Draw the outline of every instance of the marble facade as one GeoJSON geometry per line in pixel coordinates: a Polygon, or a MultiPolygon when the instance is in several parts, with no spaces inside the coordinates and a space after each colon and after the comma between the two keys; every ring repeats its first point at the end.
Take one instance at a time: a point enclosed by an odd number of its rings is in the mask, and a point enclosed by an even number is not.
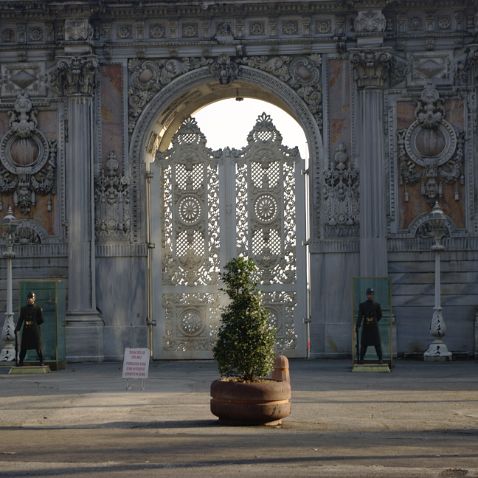
{"type": "MultiPolygon", "coordinates": [[[[151,230],[151,160],[168,148],[181,123],[197,109],[219,99],[239,96],[263,99],[286,109],[303,127],[309,146],[309,167],[306,176],[310,192],[308,252],[310,256],[310,357],[339,357],[351,355],[352,278],[359,276],[388,276],[391,280],[397,354],[420,354],[427,348],[433,304],[433,258],[427,224],[428,215],[437,200],[447,216],[446,250],[442,255],[442,302],[448,329],[446,339],[449,350],[470,356],[477,355],[478,255],[478,102],[478,15],[474,0],[315,0],[266,2],[246,1],[132,1],[116,0],[63,2],[8,0],[0,2],[0,213],[11,205],[22,224],[15,247],[14,292],[18,294],[20,279],[62,278],[68,287],[65,323],[67,360],[120,360],[125,346],[153,346],[158,339],[154,326],[157,312],[153,308],[154,248],[160,245],[151,230]]],[[[5,290],[4,263],[0,289],[5,290]]]]}

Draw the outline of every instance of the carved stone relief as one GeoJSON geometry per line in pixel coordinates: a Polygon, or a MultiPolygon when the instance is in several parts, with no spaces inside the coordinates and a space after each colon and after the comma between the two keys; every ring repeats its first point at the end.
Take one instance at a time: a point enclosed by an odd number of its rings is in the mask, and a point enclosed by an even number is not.
{"type": "Polygon", "coordinates": [[[314,116],[320,129],[322,129],[323,122],[322,103],[321,72],[321,56],[317,54],[296,57],[290,56],[283,56],[269,57],[265,56],[251,57],[247,57],[237,61],[241,64],[262,70],[275,76],[279,79],[293,88],[304,101],[314,116]]]}
{"type": "Polygon", "coordinates": [[[32,220],[22,220],[15,231],[14,236],[14,242],[22,245],[29,244],[39,244],[43,243],[48,242],[48,234],[36,221],[32,220]]]}
{"type": "Polygon", "coordinates": [[[204,66],[210,65],[213,61],[202,58],[187,58],[179,60],[175,59],[161,60],[140,60],[136,59],[129,62],[128,67],[130,76],[129,81],[129,132],[133,130],[137,119],[145,106],[153,96],[174,79],[182,74],[204,66]]]}
{"type": "Polygon", "coordinates": [[[131,227],[131,221],[129,209],[129,186],[130,180],[128,176],[122,174],[115,152],[111,151],[108,156],[99,175],[95,179],[95,200],[96,208],[95,225],[96,235],[98,240],[105,239],[111,240],[126,239],[131,227]]]}
{"type": "Polygon", "coordinates": [[[351,163],[344,143],[340,143],[336,149],[333,160],[323,175],[324,187],[323,197],[325,204],[326,215],[325,218],[326,223],[325,228],[326,235],[330,237],[344,237],[357,236],[359,233],[358,225],[359,221],[359,171],[351,163]]]}
{"type": "Polygon", "coordinates": [[[355,80],[359,89],[364,88],[384,88],[389,77],[389,74],[392,62],[392,56],[389,51],[385,51],[380,49],[374,50],[369,49],[352,52],[351,56],[351,61],[353,68],[355,80]]]}
{"type": "MultiPolygon", "coordinates": [[[[464,145],[465,141],[464,132],[457,129],[445,119],[445,109],[444,102],[433,85],[429,84],[424,88],[415,110],[415,121],[407,128],[397,130],[398,158],[398,164],[400,183],[400,188],[403,204],[407,204],[410,200],[417,208],[418,194],[431,206],[437,201],[448,203],[448,208],[452,207],[450,201],[457,203],[463,202],[463,186],[465,182],[464,163],[464,145]],[[445,186],[448,192],[445,195],[445,186]]],[[[459,209],[464,209],[462,204],[459,209]]]]}
{"type": "Polygon", "coordinates": [[[42,96],[46,95],[46,89],[47,77],[44,63],[15,63],[11,64],[2,64],[0,72],[1,97],[14,97],[23,92],[27,93],[31,96],[42,96]]]}
{"type": "MultiPolygon", "coordinates": [[[[427,214],[422,216],[416,221],[412,224],[411,229],[414,236],[421,239],[432,239],[433,237],[431,226],[429,220],[429,215],[427,214]]],[[[450,237],[452,231],[456,228],[447,217],[444,228],[445,232],[444,237],[450,237]]]]}
{"type": "Polygon", "coordinates": [[[364,11],[359,11],[357,16],[354,21],[354,28],[357,33],[380,33],[385,31],[386,23],[386,19],[381,10],[366,10],[364,11]]]}
{"type": "Polygon", "coordinates": [[[424,85],[430,82],[437,84],[446,84],[451,82],[452,78],[452,66],[449,54],[447,53],[432,53],[422,52],[420,53],[415,53],[410,55],[409,60],[410,68],[408,81],[409,85],[424,85]]]}
{"type": "Polygon", "coordinates": [[[93,37],[93,29],[89,22],[87,18],[81,19],[75,19],[71,18],[65,20],[65,28],[64,35],[66,41],[90,41],[93,37]]]}
{"type": "Polygon", "coordinates": [[[136,121],[144,107],[155,94],[177,77],[187,72],[206,66],[210,69],[212,76],[222,83],[227,84],[235,79],[239,68],[243,65],[262,70],[273,75],[293,88],[305,102],[315,117],[320,129],[322,125],[321,59],[320,55],[313,54],[308,56],[283,56],[269,57],[265,56],[251,57],[231,57],[224,55],[214,59],[208,58],[192,58],[161,60],[133,60],[129,62],[129,132],[133,131],[136,121]]]}
{"type": "Polygon", "coordinates": [[[228,84],[237,79],[238,65],[227,55],[222,55],[210,66],[210,70],[213,77],[214,77],[222,84],[228,84]]]}
{"type": "Polygon", "coordinates": [[[56,68],[51,74],[51,83],[58,91],[61,96],[91,96],[96,86],[96,75],[98,67],[98,59],[94,56],[79,56],[77,57],[71,57],[62,59],[57,63],[56,68]]]}
{"type": "Polygon", "coordinates": [[[474,45],[466,50],[464,57],[456,62],[455,71],[455,82],[460,85],[465,86],[470,86],[478,84],[478,45],[474,45]]]}
{"type": "Polygon", "coordinates": [[[14,205],[20,209],[24,215],[29,213],[36,204],[36,194],[48,196],[48,210],[52,211],[52,196],[55,192],[56,163],[57,149],[56,141],[48,141],[44,135],[38,128],[36,114],[31,101],[25,92],[18,95],[13,109],[10,113],[9,129],[0,142],[0,192],[12,194],[14,205]]]}

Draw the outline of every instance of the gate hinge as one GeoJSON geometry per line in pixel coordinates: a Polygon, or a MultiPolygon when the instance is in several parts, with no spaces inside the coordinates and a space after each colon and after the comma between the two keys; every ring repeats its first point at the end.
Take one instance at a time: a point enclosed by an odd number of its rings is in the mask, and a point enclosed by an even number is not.
{"type": "Polygon", "coordinates": [[[155,243],[149,242],[146,244],[148,249],[154,249],[155,247],[155,243]]]}
{"type": "Polygon", "coordinates": [[[310,172],[310,168],[305,168],[307,169],[301,169],[301,174],[304,175],[308,175],[310,172]]]}

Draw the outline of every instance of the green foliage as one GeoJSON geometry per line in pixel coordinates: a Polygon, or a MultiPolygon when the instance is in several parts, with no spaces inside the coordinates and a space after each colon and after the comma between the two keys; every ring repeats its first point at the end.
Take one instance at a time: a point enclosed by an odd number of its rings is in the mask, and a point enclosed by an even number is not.
{"type": "Polygon", "coordinates": [[[218,332],[218,340],[213,350],[214,356],[218,363],[219,371],[222,376],[236,376],[245,381],[253,381],[270,373],[274,365],[276,331],[275,327],[270,323],[268,310],[263,306],[253,277],[257,269],[254,260],[238,257],[231,260],[225,267],[225,271],[221,276],[225,285],[224,289],[231,301],[221,314],[222,322],[218,332]]]}

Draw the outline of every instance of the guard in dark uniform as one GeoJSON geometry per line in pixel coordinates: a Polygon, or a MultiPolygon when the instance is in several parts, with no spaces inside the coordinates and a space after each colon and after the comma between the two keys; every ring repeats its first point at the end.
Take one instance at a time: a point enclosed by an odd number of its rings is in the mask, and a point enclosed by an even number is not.
{"type": "Polygon", "coordinates": [[[371,287],[366,290],[367,300],[359,304],[358,318],[356,323],[357,337],[361,325],[362,327],[359,359],[362,363],[368,346],[374,346],[380,363],[382,363],[382,351],[378,323],[382,317],[382,313],[380,304],[374,301],[374,291],[371,287]]]}
{"type": "Polygon", "coordinates": [[[42,308],[35,304],[36,296],[34,292],[29,292],[27,295],[27,304],[21,308],[20,316],[15,331],[16,332],[20,331],[23,325],[19,363],[22,367],[27,350],[32,349],[36,350],[40,364],[43,365],[43,356],[41,346],[41,335],[40,326],[43,322],[42,308]]]}

